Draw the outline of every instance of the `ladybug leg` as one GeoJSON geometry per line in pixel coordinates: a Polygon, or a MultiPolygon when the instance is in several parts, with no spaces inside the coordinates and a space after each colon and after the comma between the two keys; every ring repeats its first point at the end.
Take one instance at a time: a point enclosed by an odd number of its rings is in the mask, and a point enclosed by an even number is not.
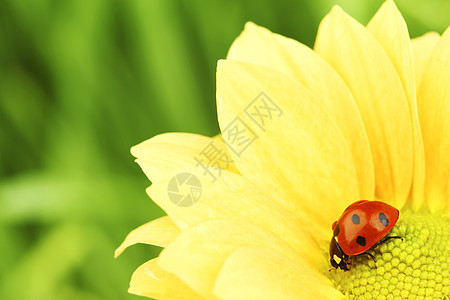
{"type": "Polygon", "coordinates": [[[373,254],[366,252],[368,253],[364,253],[366,254],[376,263],[377,262],[374,256],[375,255],[371,255],[373,254]]]}
{"type": "Polygon", "coordinates": [[[390,236],[386,237],[381,240],[375,244],[372,248],[374,248],[380,245],[385,243],[386,242],[391,239],[401,239],[403,242],[403,238],[399,236],[390,236]]]}
{"type": "Polygon", "coordinates": [[[364,253],[359,254],[356,256],[368,255],[375,263],[376,261],[376,260],[374,256],[373,254],[372,256],[372,254],[368,252],[364,252],[364,253]]]}

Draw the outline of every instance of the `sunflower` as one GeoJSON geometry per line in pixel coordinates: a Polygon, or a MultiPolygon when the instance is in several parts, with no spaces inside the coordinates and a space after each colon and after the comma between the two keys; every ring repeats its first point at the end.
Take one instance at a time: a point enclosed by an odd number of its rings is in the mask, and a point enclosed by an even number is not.
{"type": "Polygon", "coordinates": [[[129,292],[159,299],[336,299],[340,298],[393,299],[441,299],[450,297],[450,131],[450,29],[442,35],[432,33],[410,40],[405,22],[393,1],[386,1],[365,28],[336,6],[321,22],[313,50],[297,42],[250,23],[232,45],[226,60],[219,60],[217,70],[217,106],[221,135],[213,138],[188,133],[170,133],[159,135],[132,148],[132,153],[152,184],[147,190],[148,194],[168,215],[152,221],[132,231],[116,251],[116,256],[133,243],[144,243],[165,247],[160,255],[140,266],[132,276],[129,292]],[[404,238],[390,241],[370,251],[377,258],[356,257],[349,271],[330,270],[328,247],[332,235],[331,225],[349,204],[360,199],[380,200],[400,209],[400,218],[391,233],[404,238]]]}

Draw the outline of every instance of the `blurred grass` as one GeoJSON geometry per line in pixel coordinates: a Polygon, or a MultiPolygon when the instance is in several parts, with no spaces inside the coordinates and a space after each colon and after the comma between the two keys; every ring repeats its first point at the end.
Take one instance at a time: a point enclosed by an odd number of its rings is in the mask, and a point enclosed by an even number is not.
{"type": "MultiPolygon", "coordinates": [[[[342,1],[320,0],[296,1],[185,1],[159,0],[105,1],[2,0],[0,6],[0,299],[139,299],[126,293],[131,274],[139,264],[156,255],[160,249],[145,245],[132,247],[116,261],[112,253],[130,230],[164,213],[145,196],[144,188],[149,184],[129,153],[129,147],[163,131],[184,131],[212,135],[218,132],[215,109],[215,67],[217,59],[225,57],[228,47],[242,29],[245,21],[249,20],[312,46],[319,21],[334,4],[339,4],[361,22],[366,23],[382,1],[342,1]]],[[[442,32],[448,24],[450,5],[446,0],[421,1],[417,0],[396,1],[408,23],[411,35],[416,36],[430,30],[442,32]]]]}

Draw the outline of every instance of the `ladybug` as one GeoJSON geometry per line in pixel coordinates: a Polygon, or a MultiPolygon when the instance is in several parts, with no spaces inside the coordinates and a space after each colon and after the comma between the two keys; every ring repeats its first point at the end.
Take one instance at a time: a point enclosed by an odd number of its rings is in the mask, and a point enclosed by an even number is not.
{"type": "Polygon", "coordinates": [[[383,202],[377,201],[361,200],[353,203],[347,207],[338,220],[332,224],[333,235],[330,245],[330,261],[333,268],[348,271],[349,259],[351,256],[364,255],[368,255],[375,261],[374,256],[367,251],[391,239],[403,239],[398,236],[385,237],[395,225],[399,216],[399,211],[395,208],[383,202]]]}

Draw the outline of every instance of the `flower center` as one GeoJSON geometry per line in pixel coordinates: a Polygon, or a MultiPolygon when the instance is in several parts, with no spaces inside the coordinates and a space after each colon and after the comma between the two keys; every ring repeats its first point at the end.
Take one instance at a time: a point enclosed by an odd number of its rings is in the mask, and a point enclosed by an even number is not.
{"type": "Polygon", "coordinates": [[[399,239],[392,239],[368,252],[375,256],[376,263],[367,255],[353,257],[350,271],[332,270],[328,275],[339,290],[350,298],[367,299],[446,299],[450,297],[450,218],[441,216],[401,214],[396,225],[388,235],[403,237],[403,241],[399,239]]]}

